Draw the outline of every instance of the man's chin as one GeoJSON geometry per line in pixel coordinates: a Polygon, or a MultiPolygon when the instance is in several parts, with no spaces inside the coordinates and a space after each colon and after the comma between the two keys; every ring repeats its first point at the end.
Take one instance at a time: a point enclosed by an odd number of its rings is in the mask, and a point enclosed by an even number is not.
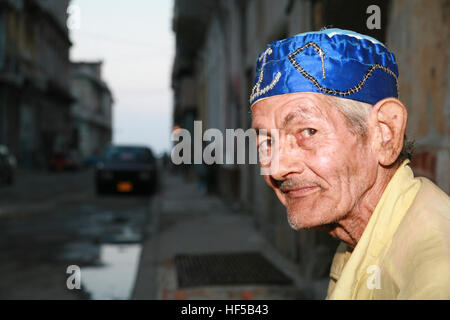
{"type": "Polygon", "coordinates": [[[319,215],[312,213],[307,214],[303,214],[296,212],[289,213],[288,211],[287,218],[288,222],[291,228],[295,230],[306,229],[313,229],[320,228],[329,224],[332,222],[332,219],[328,220],[323,218],[319,213],[319,215]]]}

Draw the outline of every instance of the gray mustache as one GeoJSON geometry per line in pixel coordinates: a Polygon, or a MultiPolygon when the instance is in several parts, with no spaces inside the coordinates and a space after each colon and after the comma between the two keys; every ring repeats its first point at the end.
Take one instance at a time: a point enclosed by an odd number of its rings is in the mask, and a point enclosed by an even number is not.
{"type": "Polygon", "coordinates": [[[315,186],[319,186],[318,184],[313,182],[303,181],[286,180],[282,181],[276,180],[276,184],[280,190],[281,192],[285,193],[295,189],[306,187],[315,186]]]}

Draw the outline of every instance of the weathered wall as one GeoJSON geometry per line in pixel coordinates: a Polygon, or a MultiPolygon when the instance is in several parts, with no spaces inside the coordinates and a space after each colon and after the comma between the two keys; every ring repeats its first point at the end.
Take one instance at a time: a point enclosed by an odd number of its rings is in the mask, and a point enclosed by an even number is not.
{"type": "Polygon", "coordinates": [[[448,18],[450,14],[450,2],[443,0],[428,1],[420,0],[398,0],[392,2],[391,10],[389,16],[387,36],[387,43],[390,49],[395,53],[399,67],[400,98],[408,109],[409,116],[407,135],[416,141],[416,151],[412,163],[416,174],[425,176],[433,180],[448,193],[450,193],[450,86],[449,82],[450,26],[448,18]]]}

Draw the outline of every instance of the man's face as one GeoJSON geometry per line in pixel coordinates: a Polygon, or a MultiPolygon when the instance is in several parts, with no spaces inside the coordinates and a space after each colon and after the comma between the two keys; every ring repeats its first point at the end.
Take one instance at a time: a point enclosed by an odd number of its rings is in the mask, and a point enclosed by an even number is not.
{"type": "Polygon", "coordinates": [[[252,108],[253,128],[267,130],[278,129],[278,150],[269,147],[274,145],[274,141],[270,142],[271,138],[262,134],[258,134],[258,149],[261,154],[270,154],[274,159],[274,152],[278,153],[278,165],[274,166],[270,173],[264,177],[267,184],[272,187],[280,200],[287,209],[289,223],[294,229],[314,227],[339,221],[355,208],[366,192],[376,181],[377,161],[370,147],[370,141],[349,130],[346,120],[328,96],[316,93],[293,93],[267,98],[257,102],[252,108]]]}

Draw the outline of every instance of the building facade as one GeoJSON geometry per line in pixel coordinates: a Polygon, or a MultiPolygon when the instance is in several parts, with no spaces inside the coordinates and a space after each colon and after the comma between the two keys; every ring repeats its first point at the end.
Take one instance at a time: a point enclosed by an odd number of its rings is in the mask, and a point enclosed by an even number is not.
{"type": "MultiPolygon", "coordinates": [[[[175,2],[174,29],[176,36],[176,54],[173,71],[174,105],[174,124],[191,130],[193,120],[202,120],[204,129],[215,128],[220,130],[241,128],[245,130],[251,127],[251,117],[248,100],[255,76],[255,62],[260,52],[272,41],[285,38],[298,33],[329,27],[349,29],[372,36],[385,43],[396,55],[400,73],[399,81],[400,98],[408,108],[409,116],[407,136],[416,140],[416,150],[412,165],[416,174],[427,176],[448,193],[450,192],[450,140],[450,107],[449,62],[450,44],[449,40],[450,24],[447,18],[450,8],[449,2],[444,0],[429,1],[419,0],[408,1],[324,0],[218,0],[208,6],[201,0],[179,0],[175,2]],[[380,29],[368,29],[367,20],[370,15],[366,10],[371,4],[380,7],[380,29]]],[[[256,165],[215,165],[216,185],[215,191],[233,203],[237,203],[254,217],[255,223],[270,241],[287,257],[297,263],[299,274],[304,277],[306,286],[310,288],[311,298],[321,298],[325,296],[331,259],[338,243],[325,233],[311,230],[292,231],[288,225],[284,209],[272,191],[265,184],[256,165]]]]}
{"type": "Polygon", "coordinates": [[[111,142],[112,134],[112,114],[113,96],[107,85],[102,79],[101,73],[102,61],[98,62],[73,62],[71,65],[71,91],[76,100],[72,106],[73,132],[74,142],[73,146],[82,160],[93,156],[98,156],[104,147],[111,142]]]}
{"type": "Polygon", "coordinates": [[[20,166],[46,168],[53,153],[70,148],[71,140],[71,121],[70,106],[74,100],[70,92],[70,75],[69,50],[71,46],[65,21],[67,17],[66,12],[69,0],[0,0],[0,144],[7,145],[17,158],[20,166]]]}

